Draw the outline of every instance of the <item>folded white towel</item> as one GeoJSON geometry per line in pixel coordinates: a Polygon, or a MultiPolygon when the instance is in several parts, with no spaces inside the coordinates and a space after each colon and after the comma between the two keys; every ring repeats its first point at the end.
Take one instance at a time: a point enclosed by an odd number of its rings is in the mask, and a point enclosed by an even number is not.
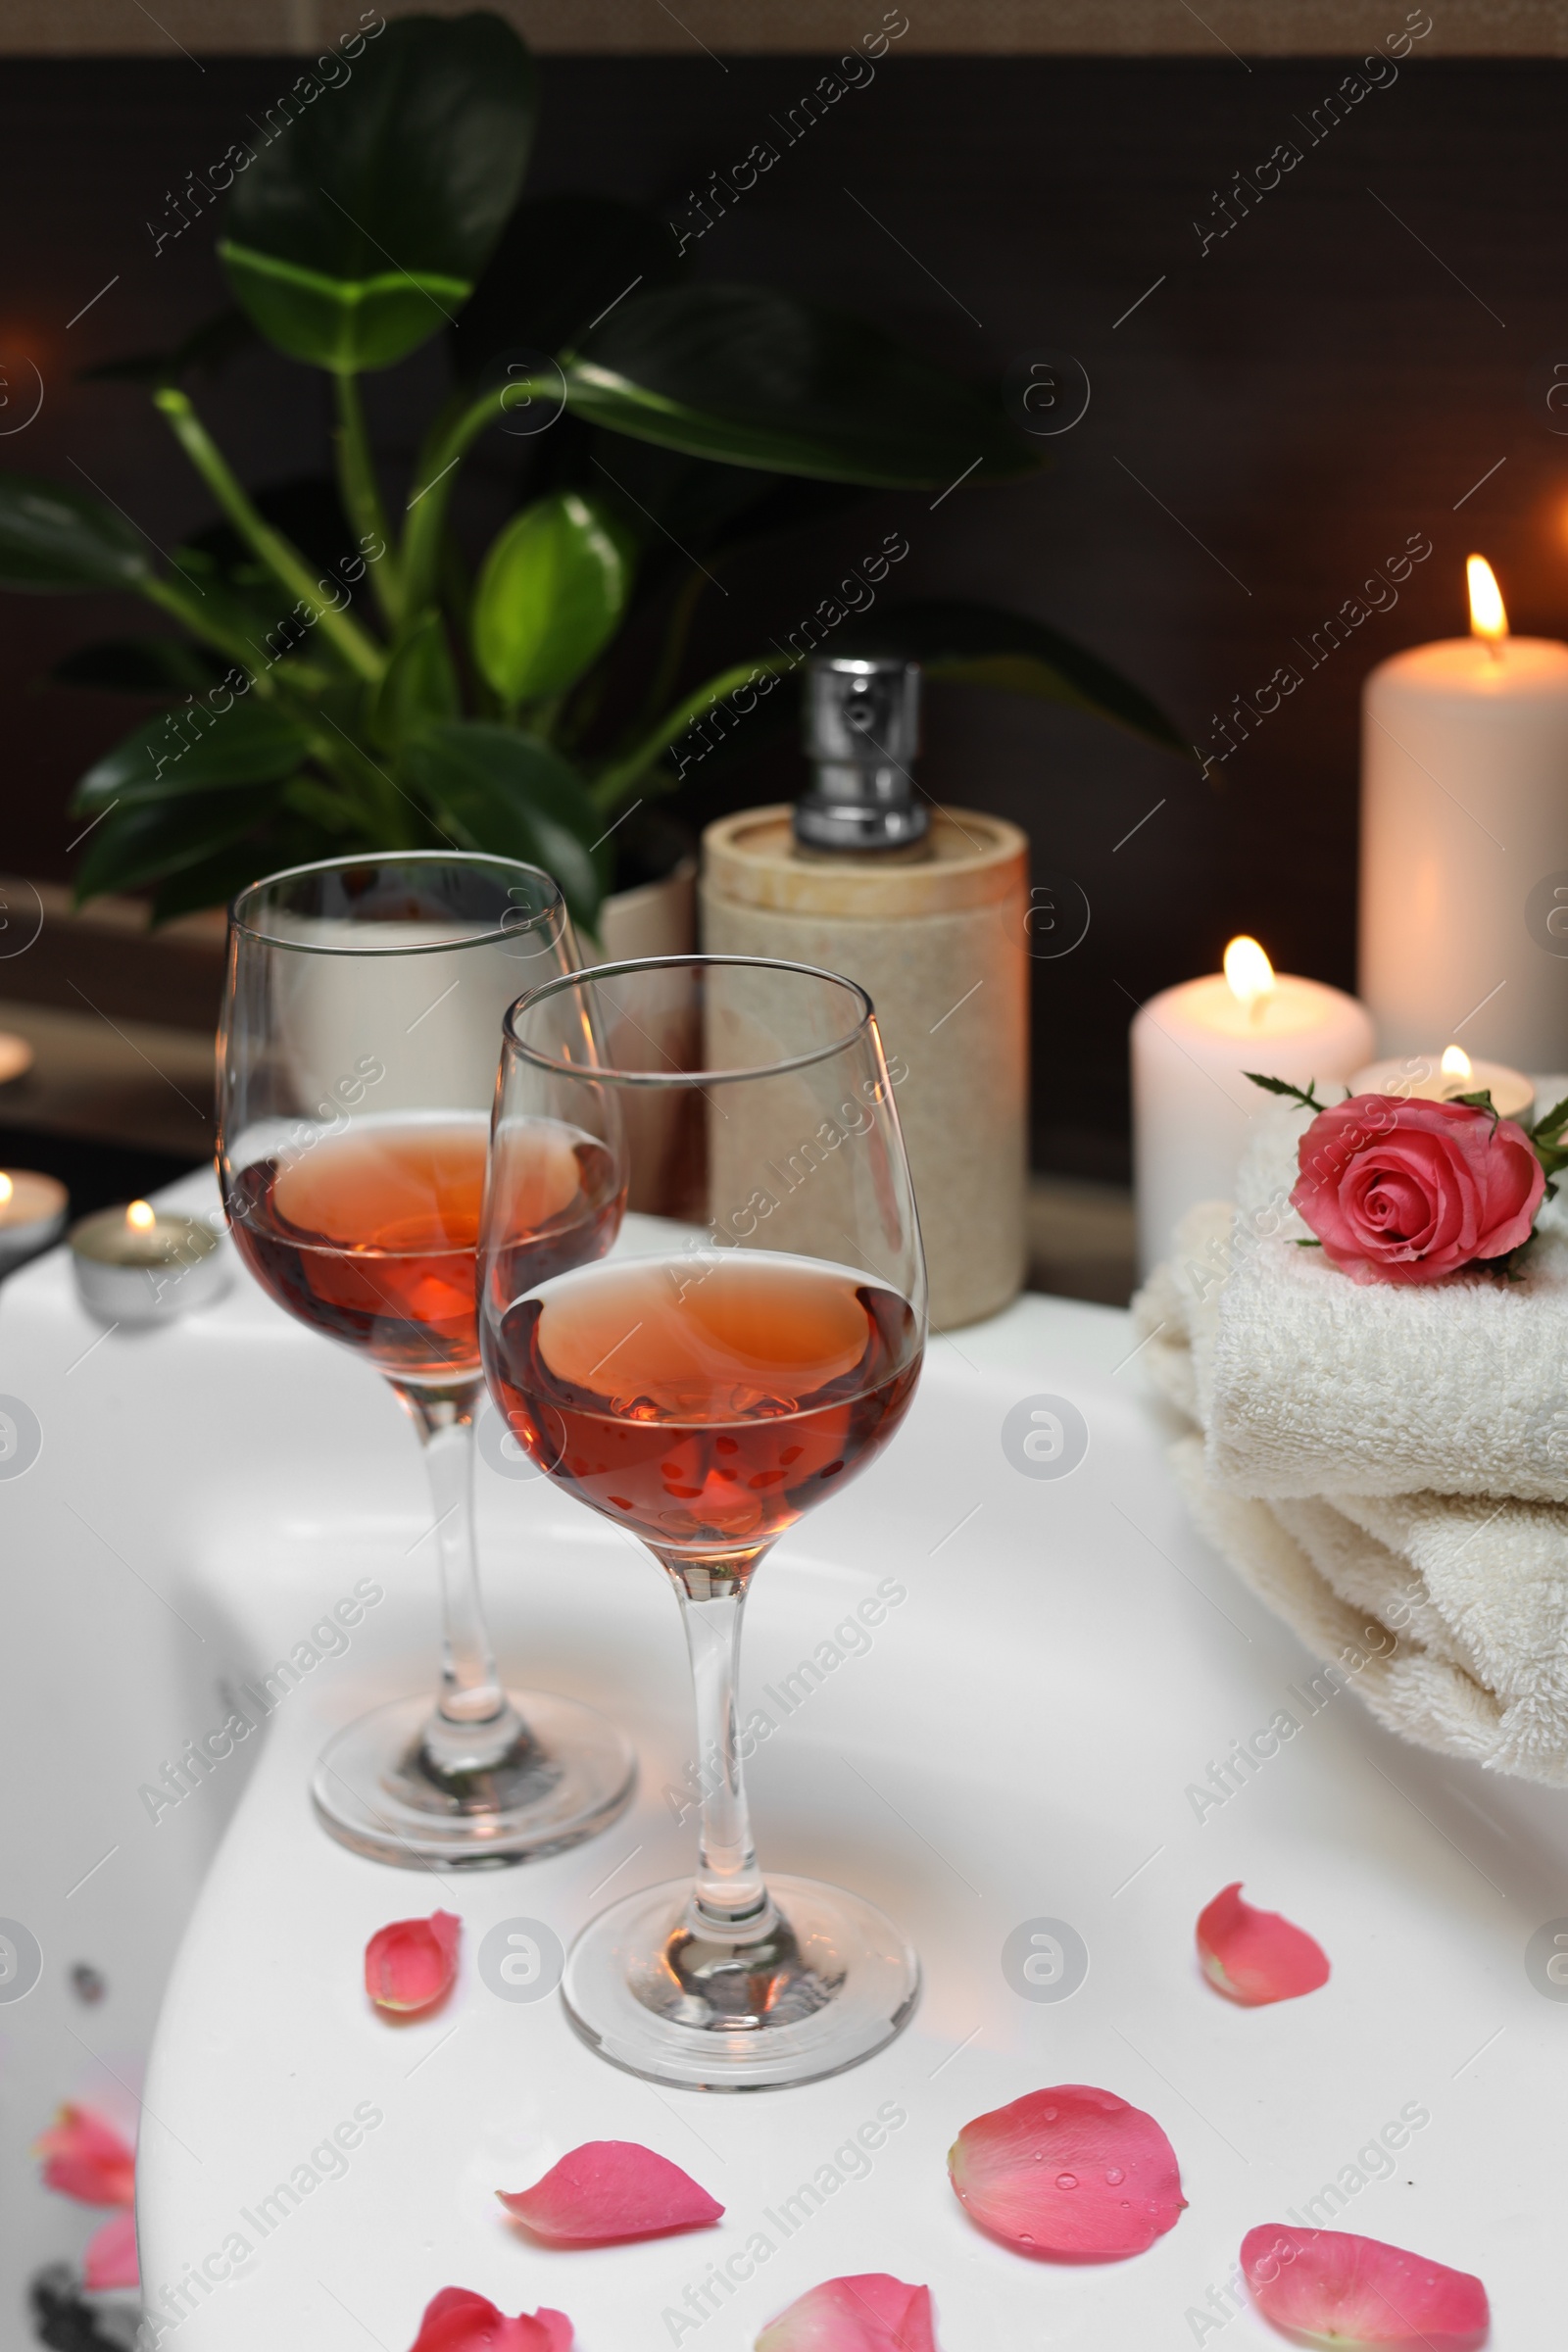
{"type": "MultiPolygon", "coordinates": [[[[1372,1494],[1329,1487],[1309,1494],[1298,1487],[1262,1499],[1222,1469],[1211,1430],[1207,1449],[1198,1433],[1178,1440],[1171,1457],[1196,1520],[1236,1572],[1392,1730],[1425,1746],[1470,1758],[1494,1771],[1568,1787],[1568,1507],[1547,1502],[1426,1492],[1372,1494]]],[[[1174,1261],[1157,1269],[1133,1305],[1147,1339],[1142,1357],[1161,1392],[1201,1428],[1232,1372],[1221,1353],[1237,1288],[1250,1259],[1223,1278],[1233,1246],[1233,1213],[1227,1204],[1204,1204],[1183,1221],[1174,1261]]],[[[1314,1272],[1363,1302],[1385,1297],[1319,1264],[1314,1272]]],[[[1297,1462],[1309,1457],[1314,1440],[1302,1408],[1292,1406],[1297,1462]]],[[[1266,1357],[1278,1401],[1290,1401],[1284,1353],[1266,1357]]],[[[1415,1422],[1408,1394],[1384,1412],[1396,1428],[1415,1422]]],[[[1434,1293],[1410,1290],[1387,1294],[1401,1302],[1430,1298],[1434,1293]]],[[[1294,1284],[1294,1272],[1281,1266],[1274,1280],[1294,1284]]]]}
{"type": "Polygon", "coordinates": [[[1180,1246],[1175,1263],[1187,1294],[1217,1309],[1202,1373],[1209,1474],[1230,1492],[1268,1499],[1338,1492],[1390,1496],[1420,1491],[1568,1501],[1568,1233],[1561,1201],[1548,1206],[1516,1283],[1480,1272],[1426,1286],[1354,1283],[1316,1249],[1296,1247],[1308,1231],[1287,1203],[1296,1176],[1296,1147],[1307,1113],[1272,1104],[1260,1115],[1239,1176],[1235,1232],[1206,1225],[1200,1250],[1180,1246]]]}

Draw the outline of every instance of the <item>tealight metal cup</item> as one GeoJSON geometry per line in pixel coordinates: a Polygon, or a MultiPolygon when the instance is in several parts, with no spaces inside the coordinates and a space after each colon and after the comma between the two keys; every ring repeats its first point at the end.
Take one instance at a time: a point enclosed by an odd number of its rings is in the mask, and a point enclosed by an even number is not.
{"type": "Polygon", "coordinates": [[[77,1222],[69,1237],[78,1294],[86,1310],[108,1326],[140,1327],[171,1320],[213,1303],[228,1287],[231,1271],[222,1231],[202,1218],[157,1210],[150,1223],[131,1225],[127,1210],[114,1206],[77,1222]]]}

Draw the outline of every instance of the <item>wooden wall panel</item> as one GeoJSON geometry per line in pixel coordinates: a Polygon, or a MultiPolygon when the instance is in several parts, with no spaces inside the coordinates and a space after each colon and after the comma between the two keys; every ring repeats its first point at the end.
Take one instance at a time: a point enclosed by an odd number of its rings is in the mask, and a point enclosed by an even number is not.
{"type": "MultiPolygon", "coordinates": [[[[916,0],[907,36],[913,52],[1003,55],[1211,56],[1226,48],[1251,58],[1349,54],[1375,45],[1415,12],[1384,0],[1212,0],[1200,16],[1177,0],[916,0]]],[[[687,0],[678,13],[655,0],[494,0],[499,9],[545,54],[684,54],[705,47],[720,56],[815,54],[855,42],[884,21],[885,0],[687,0]]],[[[9,0],[0,17],[0,56],[160,55],[181,46],[199,57],[306,53],[363,21],[353,0],[164,0],[155,15],[130,0],[9,0]]],[[[1443,0],[1433,31],[1434,53],[1448,56],[1557,56],[1568,54],[1568,21],[1560,0],[1443,0]]],[[[385,14],[463,14],[470,0],[387,0],[385,14]]]]}

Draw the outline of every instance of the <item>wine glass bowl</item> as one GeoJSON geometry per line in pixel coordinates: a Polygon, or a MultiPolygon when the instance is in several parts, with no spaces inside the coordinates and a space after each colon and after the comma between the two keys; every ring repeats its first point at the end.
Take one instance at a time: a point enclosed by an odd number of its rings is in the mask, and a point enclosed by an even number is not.
{"type": "MultiPolygon", "coordinates": [[[[237,1250],[262,1287],[295,1318],[355,1353],[386,1377],[420,1436],[430,1479],[443,1591],[443,1670],[438,1700],[400,1699],[352,1725],[322,1754],[312,1788],[318,1816],[336,1838],[373,1858],[410,1865],[515,1861],[562,1849],[607,1825],[628,1800],[635,1768],[622,1735],[591,1711],[557,1695],[502,1688],[480,1605],[472,1535],[472,1421],[482,1387],[476,1306],[477,1254],[502,1016],[521,986],[576,967],[577,949],[559,887],[537,868],[478,855],[422,853],[329,861],[272,876],[244,892],[233,907],[220,1058],[220,1179],[237,1250]]],[[[554,1272],[607,1249],[619,1219],[620,1198],[600,1149],[591,1169],[558,1149],[552,1131],[529,1171],[517,1171],[514,1256],[554,1272]]]]}
{"type": "Polygon", "coordinates": [[[709,1566],[733,1576],[747,1552],[760,1553],[873,1455],[902,1419],[920,1367],[913,1311],[896,1293],[848,1268],[758,1250],[741,1250],[703,1265],[609,1259],[587,1278],[519,1298],[496,1323],[490,1360],[498,1400],[520,1441],[578,1497],[627,1527],[657,1552],[677,1551],[686,1570],[709,1566]]]}
{"type": "Polygon", "coordinates": [[[574,2026],[609,2058],[652,2079],[689,2086],[743,2089],[805,2081],[858,2062],[903,2028],[918,1992],[918,1965],[901,1934],[863,1897],[802,1879],[763,1881],[752,1843],[736,1738],[735,1681],[742,1609],[760,1561],[778,1537],[876,1459],[907,1412],[924,1353],[925,1285],[916,1215],[887,1070],[868,999],[849,982],[806,967],[749,958],[688,956],[611,966],[542,984],[508,1015],[481,1255],[480,1337],[491,1396],[519,1444],[557,1484],[645,1544],[679,1593],[696,1686],[699,1753],[706,1763],[697,1881],[634,1893],[588,1927],[569,1955],[563,1990],[574,2026]],[[641,1208],[608,1256],[531,1280],[509,1252],[509,1143],[545,1123],[603,1147],[641,1208]]]}
{"type": "Polygon", "coordinates": [[[367,1355],[388,1377],[429,1389],[471,1377],[477,1359],[472,1266],[483,1191],[487,1121],[380,1114],[369,1109],[348,1133],[317,1140],[309,1151],[293,1157],[282,1148],[234,1170],[229,1211],[239,1251],[264,1288],[297,1318],[367,1355]]]}

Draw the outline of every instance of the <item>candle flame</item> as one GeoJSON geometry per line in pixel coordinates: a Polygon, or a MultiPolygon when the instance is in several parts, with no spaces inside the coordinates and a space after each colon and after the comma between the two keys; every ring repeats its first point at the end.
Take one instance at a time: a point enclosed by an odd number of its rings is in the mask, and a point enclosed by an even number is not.
{"type": "Polygon", "coordinates": [[[1226,980],[1234,996],[1252,1014],[1256,1014],[1275,987],[1275,975],[1267,955],[1256,940],[1246,934],[1231,939],[1225,951],[1223,967],[1226,980]]]}
{"type": "Polygon", "coordinates": [[[0,1206],[8,1204],[13,1198],[15,1188],[12,1179],[9,1174],[0,1171],[0,1206]]]}
{"type": "Polygon", "coordinates": [[[1442,1054],[1440,1066],[1441,1074],[1445,1080],[1458,1080],[1467,1082],[1474,1076],[1470,1058],[1464,1050],[1455,1045],[1450,1045],[1442,1054]]]}
{"type": "Polygon", "coordinates": [[[1470,555],[1466,564],[1472,633],[1495,648],[1508,634],[1508,621],[1496,578],[1489,563],[1480,555],[1470,555]]]}
{"type": "Polygon", "coordinates": [[[136,1232],[149,1232],[156,1224],[156,1212],[147,1201],[139,1200],[128,1204],[125,1213],[125,1222],[127,1229],[136,1232]]]}

